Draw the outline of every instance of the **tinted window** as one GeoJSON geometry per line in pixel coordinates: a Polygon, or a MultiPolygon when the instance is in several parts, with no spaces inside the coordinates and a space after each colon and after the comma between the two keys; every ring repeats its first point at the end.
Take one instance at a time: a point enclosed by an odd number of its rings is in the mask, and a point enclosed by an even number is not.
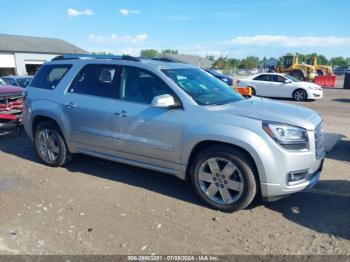
{"type": "Polygon", "coordinates": [[[55,88],[68,71],[70,69],[71,65],[45,65],[41,67],[41,68],[38,72],[34,78],[31,83],[31,86],[38,88],[46,89],[50,89],[51,90],[55,88]]]}
{"type": "Polygon", "coordinates": [[[28,86],[31,80],[31,78],[20,78],[18,79],[17,80],[17,81],[19,85],[19,86],[24,88],[28,86]]]}
{"type": "Polygon", "coordinates": [[[4,82],[5,81],[7,85],[16,86],[18,86],[17,83],[14,79],[8,78],[4,78],[4,82]]]}
{"type": "Polygon", "coordinates": [[[118,86],[119,78],[118,67],[111,65],[102,65],[94,64],[85,66],[79,73],[69,89],[69,92],[90,95],[109,98],[117,98],[118,92],[118,86]]]}
{"type": "Polygon", "coordinates": [[[124,67],[122,73],[120,91],[119,99],[139,103],[150,104],[155,96],[166,94],[175,95],[164,82],[150,72],[138,68],[130,67],[124,67]]]}
{"type": "Polygon", "coordinates": [[[276,82],[284,83],[286,80],[287,79],[280,75],[273,75],[273,81],[276,82]]]}
{"type": "Polygon", "coordinates": [[[270,75],[266,74],[261,74],[263,75],[260,75],[254,78],[253,80],[260,81],[271,81],[270,75]]]}

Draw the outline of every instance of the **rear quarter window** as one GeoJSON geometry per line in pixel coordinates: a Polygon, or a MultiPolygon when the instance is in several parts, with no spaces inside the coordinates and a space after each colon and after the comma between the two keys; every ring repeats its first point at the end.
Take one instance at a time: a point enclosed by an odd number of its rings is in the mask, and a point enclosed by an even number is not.
{"type": "Polygon", "coordinates": [[[36,75],[32,81],[31,84],[32,87],[51,90],[55,89],[59,83],[72,66],[70,65],[43,65],[36,75]]]}

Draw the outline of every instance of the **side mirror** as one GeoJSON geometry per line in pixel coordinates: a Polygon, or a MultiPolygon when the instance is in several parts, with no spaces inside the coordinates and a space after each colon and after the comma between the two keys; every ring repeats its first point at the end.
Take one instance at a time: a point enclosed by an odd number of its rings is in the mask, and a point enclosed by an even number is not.
{"type": "Polygon", "coordinates": [[[165,95],[160,95],[153,98],[151,105],[152,107],[165,108],[173,108],[179,105],[177,104],[176,104],[174,99],[173,96],[172,96],[168,94],[163,94],[165,95]]]}
{"type": "Polygon", "coordinates": [[[287,79],[283,82],[286,83],[291,83],[291,81],[287,79]]]}

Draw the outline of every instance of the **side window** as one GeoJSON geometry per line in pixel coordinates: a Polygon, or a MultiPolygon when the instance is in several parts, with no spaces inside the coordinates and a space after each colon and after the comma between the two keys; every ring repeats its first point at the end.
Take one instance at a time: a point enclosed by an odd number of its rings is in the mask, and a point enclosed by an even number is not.
{"type": "Polygon", "coordinates": [[[277,75],[273,75],[273,81],[275,82],[284,83],[286,79],[287,78],[282,77],[284,76],[277,75]]]}
{"type": "Polygon", "coordinates": [[[121,79],[119,99],[128,101],[146,104],[150,104],[155,96],[166,94],[174,95],[174,92],[160,79],[151,73],[145,70],[139,68],[131,67],[124,67],[121,75],[121,79]]]}
{"type": "Polygon", "coordinates": [[[71,65],[45,65],[41,67],[41,68],[38,72],[34,78],[31,83],[31,86],[37,88],[47,89],[51,90],[55,88],[71,67],[71,65]]]}
{"type": "Polygon", "coordinates": [[[84,67],[79,73],[71,85],[68,91],[74,93],[90,95],[109,98],[117,98],[118,94],[119,73],[118,72],[119,68],[117,66],[109,65],[92,64],[84,67]]]}
{"type": "Polygon", "coordinates": [[[267,74],[263,74],[261,75],[260,75],[254,78],[253,80],[260,81],[271,81],[270,77],[271,76],[267,74]]]}

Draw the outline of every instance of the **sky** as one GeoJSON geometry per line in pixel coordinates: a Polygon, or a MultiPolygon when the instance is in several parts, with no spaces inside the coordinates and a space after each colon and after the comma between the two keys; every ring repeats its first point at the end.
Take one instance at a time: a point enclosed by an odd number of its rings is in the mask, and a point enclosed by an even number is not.
{"type": "Polygon", "coordinates": [[[139,55],[140,50],[150,48],[159,49],[175,49],[182,53],[189,54],[223,56],[242,58],[250,55],[262,57],[279,57],[289,52],[310,53],[315,52],[324,54],[328,58],[336,56],[350,56],[350,0],[344,0],[157,0],[11,0],[0,0],[1,6],[0,33],[57,38],[70,42],[88,51],[102,51],[121,54],[139,55]]]}

